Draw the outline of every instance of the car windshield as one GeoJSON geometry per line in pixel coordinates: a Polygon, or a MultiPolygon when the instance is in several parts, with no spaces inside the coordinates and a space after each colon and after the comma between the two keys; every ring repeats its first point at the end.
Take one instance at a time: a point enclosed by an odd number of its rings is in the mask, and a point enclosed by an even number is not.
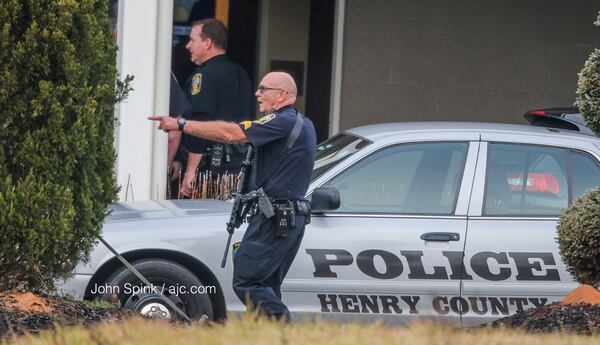
{"type": "Polygon", "coordinates": [[[328,139],[317,146],[316,160],[310,181],[313,181],[339,162],[358,151],[369,144],[370,142],[357,136],[347,133],[341,133],[328,139]]]}

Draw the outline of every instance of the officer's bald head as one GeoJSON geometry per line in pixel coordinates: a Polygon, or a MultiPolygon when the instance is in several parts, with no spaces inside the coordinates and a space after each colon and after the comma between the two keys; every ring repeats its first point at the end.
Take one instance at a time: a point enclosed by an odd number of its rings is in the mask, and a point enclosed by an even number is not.
{"type": "Polygon", "coordinates": [[[293,105],[296,100],[297,89],[295,81],[288,73],[282,72],[271,72],[264,76],[255,94],[259,105],[259,110],[263,113],[273,110],[277,110],[289,105],[293,105]]]}
{"type": "Polygon", "coordinates": [[[288,95],[293,97],[295,101],[297,93],[297,89],[296,84],[294,80],[289,73],[282,72],[270,72],[265,77],[269,77],[276,86],[277,87],[287,91],[288,95]]]}
{"type": "Polygon", "coordinates": [[[268,79],[272,84],[281,89],[285,91],[284,100],[280,104],[280,106],[292,105],[292,104],[296,103],[296,96],[298,93],[298,88],[296,87],[296,83],[292,77],[292,76],[285,72],[273,72],[266,74],[264,79],[268,79]]]}

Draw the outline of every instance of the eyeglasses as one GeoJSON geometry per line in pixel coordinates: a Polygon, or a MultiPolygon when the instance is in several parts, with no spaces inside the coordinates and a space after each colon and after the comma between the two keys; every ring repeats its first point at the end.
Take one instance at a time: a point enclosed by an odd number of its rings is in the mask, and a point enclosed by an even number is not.
{"type": "Polygon", "coordinates": [[[276,88],[266,87],[262,85],[259,85],[257,88],[257,92],[258,90],[261,94],[265,92],[265,91],[274,90],[285,91],[284,89],[280,88],[276,88]]]}

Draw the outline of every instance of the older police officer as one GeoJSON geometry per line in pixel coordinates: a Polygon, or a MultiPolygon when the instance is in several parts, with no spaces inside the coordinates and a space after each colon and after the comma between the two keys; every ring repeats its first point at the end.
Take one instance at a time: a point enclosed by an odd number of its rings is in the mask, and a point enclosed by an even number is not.
{"type": "Polygon", "coordinates": [[[312,122],[294,109],[297,91],[295,82],[289,74],[281,72],[271,72],[263,78],[255,94],[259,104],[260,111],[266,115],[255,121],[245,121],[239,124],[221,121],[187,121],[182,118],[178,120],[167,116],[151,116],[151,120],[160,121],[159,128],[167,132],[177,130],[199,137],[223,143],[249,142],[256,149],[250,175],[250,190],[262,188],[277,210],[277,216],[268,219],[259,211],[250,218],[248,227],[239,248],[234,255],[233,288],[239,298],[245,303],[250,303],[265,315],[271,318],[289,320],[290,316],[288,309],[281,299],[281,284],[291,265],[301,243],[309,210],[307,202],[304,197],[308,187],[316,153],[316,134],[312,122]],[[286,210],[287,218],[283,220],[281,210],[286,210]],[[281,226],[282,219],[285,226],[281,226]]]}

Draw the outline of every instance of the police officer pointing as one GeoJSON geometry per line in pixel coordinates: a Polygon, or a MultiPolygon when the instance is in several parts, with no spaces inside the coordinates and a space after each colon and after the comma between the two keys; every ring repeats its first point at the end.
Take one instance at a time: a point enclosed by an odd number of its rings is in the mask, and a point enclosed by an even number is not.
{"type": "Polygon", "coordinates": [[[239,248],[234,254],[233,289],[244,304],[250,303],[268,317],[280,320],[289,320],[291,315],[281,299],[281,285],[299,248],[310,211],[304,196],[307,191],[316,155],[316,134],[312,122],[294,109],[297,91],[295,82],[289,74],[281,72],[271,72],[263,78],[255,94],[263,117],[255,121],[246,121],[238,123],[219,121],[187,121],[182,118],[178,120],[167,116],[151,116],[150,120],[161,121],[158,128],[167,132],[177,130],[195,136],[223,143],[248,142],[256,149],[250,173],[250,190],[262,188],[274,207],[276,216],[268,218],[258,208],[249,219],[249,224],[239,248]]]}

